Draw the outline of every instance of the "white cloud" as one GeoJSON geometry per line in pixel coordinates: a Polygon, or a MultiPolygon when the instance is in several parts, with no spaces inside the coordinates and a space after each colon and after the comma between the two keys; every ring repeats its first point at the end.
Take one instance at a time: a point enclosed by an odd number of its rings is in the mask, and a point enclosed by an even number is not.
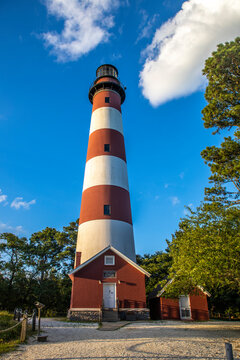
{"type": "Polygon", "coordinates": [[[107,42],[110,36],[108,30],[114,26],[114,19],[110,12],[115,8],[119,6],[119,0],[46,0],[46,4],[49,14],[53,15],[60,19],[64,19],[64,26],[61,33],[53,32],[47,32],[42,35],[46,45],[52,48],[52,53],[56,55],[58,60],[63,62],[76,60],[93,49],[101,43],[107,42]]]}
{"type": "Polygon", "coordinates": [[[152,42],[144,51],[145,56],[147,56],[142,72],[140,74],[140,84],[143,94],[150,102],[153,106],[157,106],[169,100],[190,94],[204,86],[206,81],[202,75],[202,70],[206,58],[215,50],[218,43],[232,40],[240,34],[240,0],[190,0],[184,2],[180,11],[171,19],[165,23],[156,31],[152,42]]]}
{"type": "Polygon", "coordinates": [[[151,17],[149,17],[149,16],[145,10],[140,10],[140,14],[142,15],[142,20],[139,26],[139,33],[136,42],[137,43],[141,40],[145,38],[149,38],[152,32],[152,29],[159,15],[157,14],[156,14],[151,17]]]}
{"type": "Polygon", "coordinates": [[[180,203],[180,201],[178,197],[176,196],[174,196],[170,198],[171,201],[173,206],[174,206],[180,203]]]}
{"type": "Polygon", "coordinates": [[[28,202],[25,201],[24,202],[22,197],[16,197],[11,204],[11,208],[12,207],[18,210],[19,209],[22,207],[25,209],[29,209],[31,205],[35,204],[36,202],[36,200],[34,199],[28,202]]]}
{"type": "Polygon", "coordinates": [[[7,195],[2,194],[2,190],[0,188],[0,203],[5,202],[6,202],[7,198],[7,195]]]}
{"type": "Polygon", "coordinates": [[[5,223],[0,222],[0,232],[11,232],[16,234],[23,233],[24,231],[23,226],[19,225],[19,226],[14,227],[5,223]]]}

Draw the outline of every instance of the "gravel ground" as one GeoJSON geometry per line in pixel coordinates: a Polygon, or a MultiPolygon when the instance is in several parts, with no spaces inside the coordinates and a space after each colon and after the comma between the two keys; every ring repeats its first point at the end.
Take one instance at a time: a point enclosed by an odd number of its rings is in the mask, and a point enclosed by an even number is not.
{"type": "Polygon", "coordinates": [[[223,322],[191,323],[169,321],[143,322],[131,323],[120,329],[115,331],[99,331],[96,324],[85,324],[69,323],[48,319],[42,319],[42,326],[45,334],[48,335],[48,342],[44,343],[38,343],[35,338],[29,339],[28,344],[20,346],[17,351],[7,354],[2,357],[3,360],[75,360],[83,359],[94,360],[117,360],[128,359],[132,360],[141,359],[160,359],[164,360],[177,359],[226,359],[225,355],[224,342],[228,341],[232,343],[234,348],[234,359],[240,360],[240,322],[223,322]]]}

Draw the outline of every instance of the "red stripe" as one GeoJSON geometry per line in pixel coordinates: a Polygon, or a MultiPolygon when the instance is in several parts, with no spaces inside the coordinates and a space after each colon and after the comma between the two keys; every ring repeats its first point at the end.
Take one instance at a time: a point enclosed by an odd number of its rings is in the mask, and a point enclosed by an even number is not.
{"type": "Polygon", "coordinates": [[[94,83],[107,82],[105,81],[113,82],[119,84],[121,83],[116,79],[109,77],[103,77],[99,79],[94,83]]]}
{"type": "Polygon", "coordinates": [[[89,139],[87,157],[87,161],[92,158],[96,156],[105,155],[110,155],[118,157],[126,161],[124,139],[123,135],[119,132],[115,130],[111,129],[98,129],[100,130],[95,131],[90,135],[89,139]],[[106,152],[104,146],[105,144],[109,144],[110,150],[109,152],[106,152]]]}
{"type": "Polygon", "coordinates": [[[121,99],[120,95],[110,90],[102,90],[96,94],[93,99],[93,103],[92,112],[99,108],[104,107],[112,107],[120,111],[121,113],[121,99]],[[110,98],[110,102],[108,103],[105,102],[105,98],[108,97],[110,98]]]}
{"type": "Polygon", "coordinates": [[[99,185],[97,186],[91,187],[85,190],[82,195],[81,209],[79,223],[80,224],[88,221],[100,219],[107,219],[118,220],[126,222],[132,224],[131,210],[129,192],[121,187],[110,185],[99,185]],[[104,205],[111,205],[111,215],[104,215],[104,205]]]}

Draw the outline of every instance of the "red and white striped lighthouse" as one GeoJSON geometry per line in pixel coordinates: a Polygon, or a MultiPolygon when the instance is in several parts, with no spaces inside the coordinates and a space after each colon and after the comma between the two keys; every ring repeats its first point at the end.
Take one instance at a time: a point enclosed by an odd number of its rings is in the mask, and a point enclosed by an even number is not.
{"type": "Polygon", "coordinates": [[[134,242],[129,190],[123,130],[121,109],[121,105],[125,99],[125,91],[118,79],[118,71],[113,65],[102,65],[97,69],[96,74],[97,78],[94,83],[89,92],[89,100],[93,104],[89,139],[85,171],[79,224],[77,245],[76,249],[77,253],[77,265],[84,262],[106,247],[111,245],[132,260],[136,261],[134,242]]]}
{"type": "Polygon", "coordinates": [[[122,314],[131,309],[138,309],[136,318],[148,317],[145,301],[145,277],[150,275],[137,265],[135,252],[126,160],[122,121],[121,106],[125,99],[125,89],[118,79],[118,70],[112,65],[106,64],[99,67],[96,72],[96,79],[89,91],[89,99],[92,104],[92,113],[83,188],[76,249],[75,268],[69,275],[72,281],[72,287],[71,306],[69,312],[71,318],[86,319],[99,318],[99,313],[105,306],[122,314]]]}

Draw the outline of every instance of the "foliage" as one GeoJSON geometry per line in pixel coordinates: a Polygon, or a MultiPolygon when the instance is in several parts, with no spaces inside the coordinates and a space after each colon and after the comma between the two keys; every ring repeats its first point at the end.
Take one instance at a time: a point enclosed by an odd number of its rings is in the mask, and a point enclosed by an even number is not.
{"type": "Polygon", "coordinates": [[[154,255],[146,254],[143,256],[137,255],[137,263],[147,271],[151,274],[151,277],[146,279],[146,291],[147,295],[153,290],[156,285],[157,285],[163,280],[168,277],[169,269],[172,263],[172,259],[169,253],[168,249],[167,248],[167,252],[163,252],[157,251],[154,255]]]}
{"type": "Polygon", "coordinates": [[[235,205],[240,203],[240,36],[233,41],[218,45],[217,51],[213,52],[212,56],[206,60],[203,74],[208,78],[208,85],[206,89],[205,96],[208,104],[202,111],[203,115],[204,125],[207,128],[215,128],[214,134],[218,133],[224,129],[229,130],[234,129],[235,132],[230,136],[226,137],[220,146],[209,146],[200,153],[210,168],[212,174],[209,179],[214,186],[205,190],[206,200],[219,201],[228,205],[235,205]]]}
{"type": "Polygon", "coordinates": [[[6,302],[10,308],[12,306],[16,296],[20,295],[21,290],[20,285],[23,281],[26,275],[26,269],[25,256],[27,249],[27,238],[20,238],[13,234],[9,233],[4,233],[1,235],[0,252],[0,307],[6,302]],[[17,284],[17,286],[14,285],[17,284]]]}
{"type": "MultiPolygon", "coordinates": [[[[5,333],[0,333],[0,354],[1,354],[14,349],[19,342],[19,338],[21,329],[21,324],[13,329],[5,333]]],[[[6,329],[16,324],[16,323],[13,319],[13,315],[8,313],[7,311],[0,311],[0,330],[6,329]]]]}
{"type": "MultiPolygon", "coordinates": [[[[170,245],[170,255],[172,256],[173,262],[170,272],[170,277],[174,278],[174,282],[167,288],[169,293],[176,294],[183,293],[187,294],[198,285],[202,286],[211,293],[216,304],[222,298],[221,302],[223,302],[223,293],[228,302],[234,301],[234,296],[239,298],[240,290],[240,209],[236,207],[232,207],[228,208],[219,203],[204,203],[194,211],[190,210],[190,215],[180,221],[179,228],[172,237],[172,242],[170,245]]],[[[227,307],[226,303],[221,306],[227,307]]]]}
{"type": "Polygon", "coordinates": [[[56,311],[58,314],[65,315],[70,302],[71,286],[71,281],[68,276],[69,271],[72,269],[74,260],[77,231],[77,221],[71,223],[61,231],[51,228],[47,228],[32,235],[29,240],[22,238],[10,233],[5,233],[1,234],[0,252],[0,308],[12,311],[16,307],[31,311],[34,307],[34,303],[37,299],[46,305],[44,312],[56,311]]]}

